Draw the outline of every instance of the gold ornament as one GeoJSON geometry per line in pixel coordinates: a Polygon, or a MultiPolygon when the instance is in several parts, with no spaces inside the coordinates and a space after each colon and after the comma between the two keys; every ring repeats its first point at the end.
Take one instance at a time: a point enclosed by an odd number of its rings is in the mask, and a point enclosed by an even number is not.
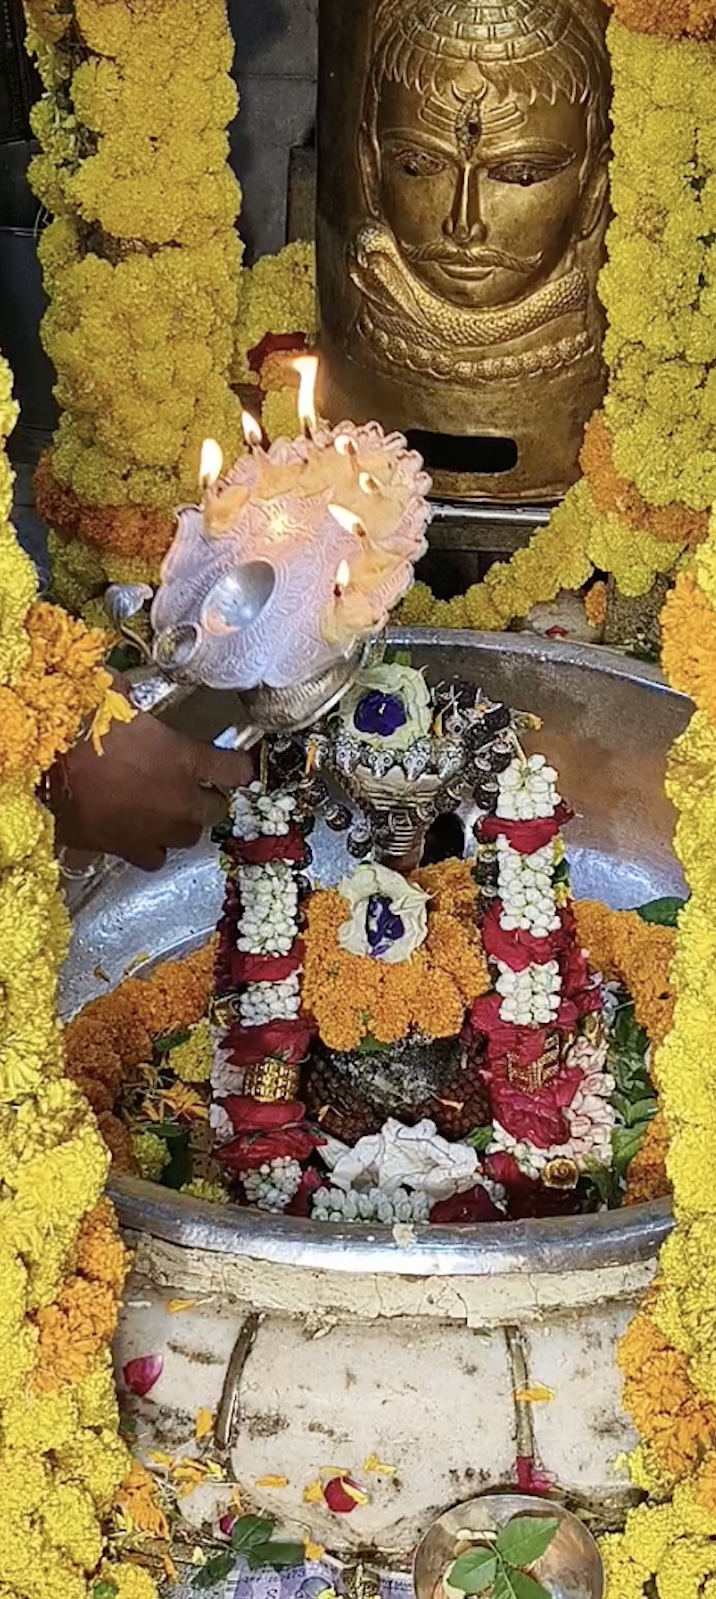
{"type": "Polygon", "coordinates": [[[553,1034],[548,1037],[546,1048],[543,1054],[537,1061],[525,1064],[508,1055],[507,1060],[507,1079],[510,1085],[524,1092],[536,1092],[548,1085],[558,1074],[560,1063],[560,1040],[558,1034],[553,1034]]]}
{"type": "Polygon", "coordinates": [[[575,481],[584,426],[603,395],[600,313],[595,292],[607,220],[609,67],[604,34],[606,14],[598,0],[369,0],[365,7],[345,7],[342,0],[321,0],[327,14],[320,87],[318,277],[323,324],[323,413],[338,421],[343,415],[443,437],[426,453],[438,487],[452,494],[524,499],[554,496],[575,481]],[[502,473],[472,444],[466,465],[466,436],[508,440],[516,463],[502,473]]]}
{"type": "Polygon", "coordinates": [[[244,1081],[244,1094],[265,1103],[270,1103],[295,1099],[300,1083],[300,1068],[278,1059],[270,1058],[247,1069],[244,1081]]]}
{"type": "Polygon", "coordinates": [[[542,1184],[549,1189],[567,1192],[574,1190],[577,1186],[579,1181],[579,1169],[575,1161],[566,1157],[559,1157],[548,1162],[543,1169],[541,1175],[542,1184]]]}

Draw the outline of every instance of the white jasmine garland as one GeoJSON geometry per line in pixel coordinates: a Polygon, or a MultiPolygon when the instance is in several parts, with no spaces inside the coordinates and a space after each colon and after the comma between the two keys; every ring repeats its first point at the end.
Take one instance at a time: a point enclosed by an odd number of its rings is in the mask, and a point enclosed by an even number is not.
{"type": "Polygon", "coordinates": [[[295,973],[287,979],[277,982],[261,982],[249,984],[241,995],[239,1003],[241,1022],[248,1027],[262,1026],[271,1021],[279,1019],[292,1019],[298,1015],[300,1008],[300,985],[299,974],[295,973]]]}
{"type": "Polygon", "coordinates": [[[360,1192],[325,1186],[314,1194],[312,1209],[312,1219],[323,1222],[344,1223],[376,1223],[387,1226],[402,1223],[424,1222],[428,1220],[431,1202],[426,1194],[399,1189],[389,1193],[377,1187],[360,1192]]]}
{"type": "Polygon", "coordinates": [[[293,795],[280,791],[264,793],[259,783],[253,783],[248,790],[236,790],[230,804],[233,836],[246,841],[253,841],[262,836],[280,836],[288,834],[297,803],[293,795]]]}
{"type": "Polygon", "coordinates": [[[555,860],[555,848],[553,842],[526,857],[511,846],[502,834],[497,840],[498,892],[503,906],[499,922],[506,931],[524,930],[536,937],[544,937],[561,927],[555,899],[553,875],[555,860]]]}
{"type": "Polygon", "coordinates": [[[264,1164],[258,1169],[241,1173],[240,1177],[247,1199],[259,1209],[271,1212],[283,1212],[297,1193],[302,1177],[302,1168],[298,1162],[288,1157],[283,1157],[264,1164]]]}
{"type": "Polygon", "coordinates": [[[527,758],[521,756],[515,758],[498,779],[499,788],[496,814],[498,818],[513,821],[527,821],[552,817],[561,801],[556,788],[557,772],[547,764],[544,755],[534,755],[527,758]]]}
{"type": "Polygon", "coordinates": [[[500,1010],[501,1019],[519,1026],[547,1025],[557,1016],[561,1001],[561,979],[558,963],[553,960],[541,965],[531,964],[522,972],[515,972],[503,962],[497,961],[499,975],[495,986],[502,999],[500,1010]]]}
{"type": "Polygon", "coordinates": [[[289,953],[297,933],[298,923],[298,890],[293,870],[290,863],[278,861],[260,865],[242,865],[238,872],[238,882],[242,905],[242,912],[238,925],[237,949],[242,952],[270,955],[284,955],[289,953]]]}
{"type": "Polygon", "coordinates": [[[233,1125],[220,1099],[215,1099],[210,1107],[209,1116],[209,1122],[214,1138],[215,1143],[219,1145],[229,1143],[235,1135],[233,1125]]]}
{"type": "Polygon", "coordinates": [[[487,1150],[488,1155],[507,1153],[512,1156],[523,1174],[535,1181],[539,1180],[542,1171],[551,1157],[548,1151],[539,1148],[527,1140],[518,1140],[505,1129],[499,1122],[495,1121],[493,1125],[493,1138],[487,1150]]]}

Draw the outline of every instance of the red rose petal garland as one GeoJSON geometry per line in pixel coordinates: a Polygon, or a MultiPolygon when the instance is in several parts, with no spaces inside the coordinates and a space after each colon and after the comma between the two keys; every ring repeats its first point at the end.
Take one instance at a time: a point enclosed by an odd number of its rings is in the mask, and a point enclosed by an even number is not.
{"type": "Polygon", "coordinates": [[[519,753],[499,777],[495,810],[478,823],[479,872],[488,904],[482,919],[482,937],[495,977],[495,992],[477,999],[471,1010],[470,1026],[475,1040],[484,1052],[482,1074],[488,1086],[493,1117],[493,1139],[486,1156],[486,1172],[516,1195],[536,1184],[564,1191],[575,1187],[588,1159],[610,1165],[614,1112],[609,1101],[615,1083],[606,1070],[607,1046],[597,1027],[592,1038],[577,1033],[589,1015],[602,1007],[601,988],[579,944],[564,861],[561,827],[573,815],[556,791],[556,774],[541,754],[527,757],[519,753]]]}

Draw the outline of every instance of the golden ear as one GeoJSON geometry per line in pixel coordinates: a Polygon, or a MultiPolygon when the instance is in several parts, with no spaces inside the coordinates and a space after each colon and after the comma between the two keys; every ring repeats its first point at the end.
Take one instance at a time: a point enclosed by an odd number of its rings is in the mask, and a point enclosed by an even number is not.
{"type": "Polygon", "coordinates": [[[582,239],[587,239],[603,224],[605,213],[609,203],[609,144],[604,144],[592,166],[591,174],[582,195],[577,216],[577,226],[578,236],[582,239]]]}
{"type": "Polygon", "coordinates": [[[358,159],[366,201],[372,218],[379,219],[381,214],[380,199],[380,188],[382,172],[380,149],[376,138],[369,133],[365,123],[362,123],[358,135],[358,159]]]}

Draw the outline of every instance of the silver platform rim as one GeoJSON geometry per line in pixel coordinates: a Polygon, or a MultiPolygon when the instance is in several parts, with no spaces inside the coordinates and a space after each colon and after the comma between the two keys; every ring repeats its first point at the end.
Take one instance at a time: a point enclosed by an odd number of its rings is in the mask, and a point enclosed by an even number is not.
{"type": "Polygon", "coordinates": [[[452,1226],[416,1225],[405,1242],[396,1240],[391,1230],[365,1225],[346,1227],[270,1215],[236,1206],[216,1206],[137,1179],[121,1177],[111,1182],[109,1190],[123,1228],[181,1247],[263,1263],[361,1275],[488,1278],[524,1274],[538,1276],[628,1267],[654,1259],[673,1227],[670,1201],[664,1199],[648,1205],[571,1218],[452,1226]]]}

